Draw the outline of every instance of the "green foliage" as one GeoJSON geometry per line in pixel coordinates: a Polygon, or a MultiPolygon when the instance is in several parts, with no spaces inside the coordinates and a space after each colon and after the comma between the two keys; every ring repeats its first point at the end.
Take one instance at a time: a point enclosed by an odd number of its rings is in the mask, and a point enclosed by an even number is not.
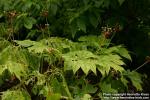
{"type": "Polygon", "coordinates": [[[136,87],[137,90],[141,91],[142,89],[142,84],[141,86],[142,82],[142,75],[134,71],[131,71],[131,73],[128,69],[125,73],[124,71],[124,74],[123,74],[125,78],[129,78],[131,81],[134,87],[136,87]]]}
{"type": "Polygon", "coordinates": [[[65,65],[64,70],[73,70],[74,74],[75,73],[81,68],[84,72],[85,74],[89,74],[88,73],[90,70],[94,72],[96,75],[96,64],[98,64],[98,59],[97,61],[98,57],[97,56],[88,51],[85,51],[81,50],[83,51],[78,51],[70,52],[66,54],[63,55],[65,56],[63,56],[65,60],[64,65],[64,67],[65,65]]]}
{"type": "Polygon", "coordinates": [[[132,61],[130,53],[127,49],[128,44],[118,45],[124,43],[124,41],[129,41],[128,38],[132,38],[134,36],[123,39],[126,34],[132,25],[139,29],[143,30],[146,27],[145,33],[149,32],[148,20],[147,16],[149,13],[144,9],[148,9],[148,0],[144,0],[138,3],[134,1],[126,0],[54,0],[0,0],[0,95],[2,100],[42,100],[61,100],[59,99],[68,100],[90,100],[103,98],[102,93],[121,93],[127,92],[133,87],[135,88],[134,92],[142,91],[142,75],[135,71],[131,71],[127,70],[129,62],[132,61]],[[141,3],[147,7],[144,8],[139,6],[141,3]],[[137,21],[132,21],[132,17],[137,21]],[[127,13],[131,11],[131,15],[127,13]],[[123,40],[123,42],[117,42],[123,40]]]}
{"type": "Polygon", "coordinates": [[[27,91],[21,90],[17,90],[13,91],[8,91],[4,92],[2,96],[2,100],[11,100],[9,99],[14,100],[31,100],[31,99],[28,93],[25,92],[27,91]]]}
{"type": "Polygon", "coordinates": [[[28,65],[25,58],[23,53],[17,49],[20,49],[16,47],[17,48],[14,48],[9,46],[3,50],[0,54],[1,56],[0,60],[1,72],[0,74],[2,74],[3,71],[7,69],[8,70],[13,74],[15,74],[16,77],[20,80],[21,80],[21,76],[22,78],[25,74],[26,76],[27,67],[28,65]]]}
{"type": "MultiPolygon", "coordinates": [[[[38,41],[24,40],[22,41],[18,40],[14,40],[15,45],[12,44],[4,48],[0,54],[1,55],[0,62],[0,76],[4,76],[7,69],[10,73],[11,77],[7,79],[13,81],[16,79],[20,80],[18,84],[21,89],[24,85],[31,86],[31,92],[35,95],[41,95],[49,100],[49,99],[70,98],[70,99],[75,98],[82,98],[83,100],[91,97],[90,93],[95,93],[98,89],[93,86],[93,85],[83,81],[83,82],[75,84],[70,84],[68,79],[63,75],[68,73],[68,71],[74,71],[73,76],[80,72],[80,68],[85,74],[85,76],[89,76],[92,71],[97,77],[98,72],[102,75],[101,80],[99,83],[98,87],[100,87],[102,92],[118,92],[124,90],[118,90],[118,86],[122,86],[125,90],[129,88],[127,84],[129,81],[125,78],[129,78],[134,86],[139,90],[142,90],[141,85],[142,81],[141,80],[141,76],[136,72],[130,72],[126,71],[123,67],[125,64],[123,60],[125,58],[131,60],[129,53],[123,46],[119,45],[120,46],[105,47],[108,42],[103,42],[103,47],[99,39],[102,39],[102,36],[88,36],[79,38],[79,41],[75,42],[64,38],[56,38],[52,37],[47,39],[45,39],[38,41]],[[121,74],[121,78],[117,81],[112,78],[116,74],[111,74],[114,69],[114,73],[121,74]],[[73,93],[69,92],[71,88],[68,86],[72,86],[76,89],[72,89],[73,93]],[[78,87],[82,84],[82,88],[78,87]],[[114,85],[117,83],[119,85],[114,85]],[[87,38],[89,39],[87,42],[87,38]]],[[[1,77],[1,86],[3,86],[5,82],[5,77],[1,77]]],[[[13,91],[17,90],[12,86],[13,91]]],[[[5,96],[5,92],[1,97],[5,96]]],[[[86,78],[81,78],[82,81],[86,78]]]]}

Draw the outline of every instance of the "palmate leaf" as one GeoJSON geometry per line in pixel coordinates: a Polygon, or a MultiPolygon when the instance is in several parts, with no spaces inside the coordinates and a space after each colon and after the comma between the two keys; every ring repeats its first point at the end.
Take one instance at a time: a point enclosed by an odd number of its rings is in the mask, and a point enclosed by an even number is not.
{"type": "Polygon", "coordinates": [[[78,51],[70,52],[68,53],[63,55],[64,60],[65,58],[64,67],[65,65],[64,70],[73,70],[74,73],[76,73],[76,71],[77,71],[81,68],[85,74],[89,74],[88,73],[90,70],[94,72],[96,75],[96,65],[95,65],[97,60],[94,59],[97,59],[97,56],[93,54],[94,53],[88,51],[82,50],[83,51],[78,51]]]}
{"type": "Polygon", "coordinates": [[[108,49],[105,48],[103,49],[104,53],[108,54],[111,53],[116,53],[125,58],[129,60],[131,60],[131,57],[128,50],[123,46],[121,45],[117,45],[119,46],[115,46],[111,47],[108,49]]]}
{"type": "Polygon", "coordinates": [[[29,52],[39,53],[43,53],[45,49],[46,50],[49,49],[47,48],[49,47],[39,42],[28,40],[21,41],[17,40],[15,40],[16,43],[24,47],[28,47],[29,52]]]}
{"type": "Polygon", "coordinates": [[[120,56],[116,54],[116,55],[111,54],[103,55],[96,55],[89,51],[83,50],[82,51],[78,51],[70,52],[66,54],[63,55],[64,61],[64,70],[73,70],[74,74],[75,73],[81,68],[85,74],[89,74],[88,73],[90,70],[96,74],[96,68],[101,72],[102,76],[104,76],[109,73],[110,68],[115,68],[113,69],[117,70],[121,72],[125,70],[124,69],[121,65],[124,65],[124,62],[122,61],[120,56]]]}
{"type": "Polygon", "coordinates": [[[52,37],[50,38],[41,40],[40,42],[44,44],[50,46],[48,47],[54,48],[60,51],[61,52],[67,52],[64,50],[72,51],[70,50],[76,49],[75,45],[76,44],[71,41],[67,39],[63,38],[56,37],[52,37]]]}
{"type": "MultiPolygon", "coordinates": [[[[26,40],[22,41],[15,41],[16,43],[24,47],[28,47],[27,48],[29,52],[30,53],[34,54],[34,53],[38,54],[42,54],[42,56],[46,62],[47,61],[50,65],[51,64],[61,58],[61,51],[60,53],[61,49],[60,48],[67,48],[67,44],[66,46],[65,43],[62,42],[61,39],[57,38],[59,39],[55,38],[50,38],[46,40],[44,39],[42,40],[37,42],[37,41],[26,40]],[[60,49],[60,51],[58,50],[60,49]],[[61,47],[62,46],[64,47],[61,47]]],[[[30,59],[29,56],[28,59],[30,59]]]]}
{"type": "Polygon", "coordinates": [[[137,90],[141,91],[142,89],[142,84],[141,86],[142,82],[142,75],[137,72],[133,71],[131,71],[127,70],[126,72],[125,70],[123,74],[125,79],[128,78],[131,80],[133,86],[136,87],[137,90]]]}
{"type": "Polygon", "coordinates": [[[121,72],[124,71],[124,68],[121,66],[125,64],[124,63],[121,59],[121,57],[117,55],[110,54],[108,55],[100,55],[99,60],[99,66],[97,66],[98,70],[101,72],[102,76],[104,76],[108,74],[109,74],[110,68],[112,68],[121,72]]]}

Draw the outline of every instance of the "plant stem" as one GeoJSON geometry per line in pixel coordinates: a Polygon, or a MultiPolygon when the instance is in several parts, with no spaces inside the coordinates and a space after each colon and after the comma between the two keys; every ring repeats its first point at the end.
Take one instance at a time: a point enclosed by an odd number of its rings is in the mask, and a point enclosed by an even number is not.
{"type": "Polygon", "coordinates": [[[145,61],[147,62],[144,62],[141,66],[137,67],[134,71],[136,71],[145,65],[149,63],[149,61],[145,61]]]}
{"type": "Polygon", "coordinates": [[[67,94],[69,98],[69,100],[73,100],[73,99],[70,92],[66,81],[64,75],[62,71],[63,84],[64,87],[67,94]]]}

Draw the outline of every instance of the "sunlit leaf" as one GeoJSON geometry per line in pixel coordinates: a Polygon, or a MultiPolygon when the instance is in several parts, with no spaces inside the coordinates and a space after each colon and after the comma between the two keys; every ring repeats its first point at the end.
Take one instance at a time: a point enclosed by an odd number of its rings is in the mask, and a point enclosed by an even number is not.
{"type": "Polygon", "coordinates": [[[30,96],[23,90],[24,91],[16,90],[14,91],[7,91],[2,94],[2,100],[31,100],[30,96]]]}
{"type": "Polygon", "coordinates": [[[91,96],[88,94],[84,94],[83,98],[80,99],[82,100],[91,100],[91,96]]]}
{"type": "Polygon", "coordinates": [[[94,72],[96,75],[96,67],[97,61],[94,59],[97,59],[97,56],[92,53],[88,51],[73,51],[75,52],[71,52],[66,54],[65,53],[63,57],[65,58],[65,68],[63,69],[68,70],[73,70],[75,74],[80,68],[85,72],[85,74],[89,74],[88,73],[90,70],[94,72]]]}

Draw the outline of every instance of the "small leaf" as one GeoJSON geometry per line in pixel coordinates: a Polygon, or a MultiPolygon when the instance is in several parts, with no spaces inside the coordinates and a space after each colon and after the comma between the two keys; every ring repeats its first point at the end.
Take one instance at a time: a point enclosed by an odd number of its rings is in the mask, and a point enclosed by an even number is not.
{"type": "Polygon", "coordinates": [[[31,29],[33,25],[31,21],[30,20],[26,18],[24,21],[24,24],[25,28],[30,29],[31,29]]]}
{"type": "Polygon", "coordinates": [[[27,18],[29,17],[25,17],[24,20],[24,25],[27,29],[31,29],[34,23],[35,25],[36,21],[34,18],[31,17],[27,18]]]}

